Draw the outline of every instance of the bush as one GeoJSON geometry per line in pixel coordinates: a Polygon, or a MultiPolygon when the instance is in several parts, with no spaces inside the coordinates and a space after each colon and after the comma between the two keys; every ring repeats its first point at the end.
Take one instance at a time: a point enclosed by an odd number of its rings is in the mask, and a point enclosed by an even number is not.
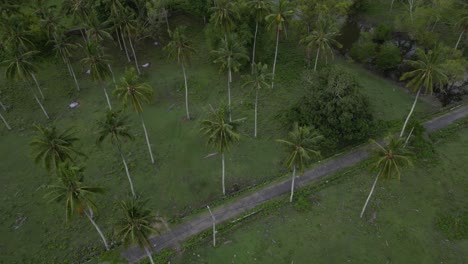
{"type": "Polygon", "coordinates": [[[384,72],[390,70],[396,69],[401,62],[402,58],[399,48],[395,45],[391,43],[387,43],[387,44],[381,46],[381,48],[378,54],[377,53],[376,63],[376,67],[380,70],[384,72]]]}
{"type": "Polygon", "coordinates": [[[367,63],[369,62],[375,57],[376,53],[377,44],[373,42],[368,33],[362,33],[362,34],[359,40],[355,43],[353,45],[350,50],[350,56],[356,61],[362,63],[367,63]]]}
{"type": "Polygon", "coordinates": [[[374,39],[381,42],[382,43],[391,39],[393,30],[391,27],[383,24],[379,24],[374,33],[374,39]]]}
{"type": "Polygon", "coordinates": [[[468,239],[468,214],[466,210],[459,209],[453,212],[441,215],[436,218],[436,228],[444,234],[447,238],[452,239],[468,239]]]}

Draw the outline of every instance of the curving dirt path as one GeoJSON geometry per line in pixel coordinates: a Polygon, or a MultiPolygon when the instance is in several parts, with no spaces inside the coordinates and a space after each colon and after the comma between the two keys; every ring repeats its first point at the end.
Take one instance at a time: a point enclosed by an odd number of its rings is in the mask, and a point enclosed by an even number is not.
{"type": "MultiPolygon", "coordinates": [[[[213,211],[217,223],[223,222],[227,220],[235,217],[269,200],[273,199],[290,192],[291,180],[289,179],[264,188],[246,197],[218,208],[213,211]]],[[[296,179],[296,188],[302,187],[328,175],[334,174],[346,168],[353,166],[369,157],[368,146],[364,145],[348,153],[337,157],[324,163],[305,173],[296,179]]],[[[162,249],[177,245],[186,239],[212,227],[211,216],[207,213],[191,221],[181,225],[161,235],[151,238],[151,242],[153,246],[153,252],[157,252],[162,249]]],[[[457,107],[448,113],[433,119],[424,123],[428,133],[433,132],[449,125],[460,119],[468,116],[468,105],[457,107]]],[[[145,252],[137,247],[132,247],[122,252],[121,256],[129,261],[129,263],[136,263],[146,256],[145,252]]]]}

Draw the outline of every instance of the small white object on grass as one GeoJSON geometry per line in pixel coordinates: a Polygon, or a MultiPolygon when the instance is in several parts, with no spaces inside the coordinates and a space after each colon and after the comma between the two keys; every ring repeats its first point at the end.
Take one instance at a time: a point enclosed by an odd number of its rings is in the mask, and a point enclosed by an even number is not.
{"type": "Polygon", "coordinates": [[[159,44],[159,42],[155,41],[153,44],[156,46],[160,45],[159,44]]]}
{"type": "Polygon", "coordinates": [[[149,67],[150,65],[149,61],[148,63],[143,64],[142,67],[145,68],[149,67]]]}
{"type": "Polygon", "coordinates": [[[79,102],[75,101],[73,103],[72,101],[69,105],[69,108],[73,109],[79,106],[79,102]]]}
{"type": "Polygon", "coordinates": [[[86,74],[90,74],[91,72],[91,70],[89,68],[86,72],[86,74]]]}

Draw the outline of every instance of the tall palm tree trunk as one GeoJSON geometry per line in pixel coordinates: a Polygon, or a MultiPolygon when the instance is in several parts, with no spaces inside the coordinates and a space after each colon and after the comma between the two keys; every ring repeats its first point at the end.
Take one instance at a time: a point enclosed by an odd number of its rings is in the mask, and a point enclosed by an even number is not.
{"type": "Polygon", "coordinates": [[[147,248],[149,247],[145,246],[144,249],[149,259],[151,264],[155,264],[153,259],[152,256],[151,251],[147,248]]]}
{"type": "Polygon", "coordinates": [[[102,232],[98,226],[93,219],[92,215],[90,214],[91,209],[88,209],[88,208],[84,210],[85,214],[93,225],[99,234],[104,244],[107,251],[110,249],[110,248],[102,232]]]}
{"type": "Polygon", "coordinates": [[[119,31],[120,30],[116,29],[117,40],[119,45],[120,50],[121,50],[122,52],[123,48],[120,37],[119,31]]]}
{"type": "Polygon", "coordinates": [[[31,73],[31,77],[32,77],[36,85],[37,89],[38,89],[42,99],[45,99],[44,95],[40,86],[39,82],[38,82],[36,77],[34,73],[31,73]]]}
{"type": "Polygon", "coordinates": [[[116,81],[114,73],[110,64],[107,64],[108,67],[110,72],[111,72],[112,79],[114,84],[116,84],[116,81]]]}
{"type": "Polygon", "coordinates": [[[49,116],[47,112],[37,96],[33,89],[30,87],[32,93],[34,97],[34,98],[39,105],[40,107],[47,119],[49,119],[49,116]]]}
{"type": "Polygon", "coordinates": [[[420,86],[416,95],[414,102],[410,111],[404,123],[403,127],[401,131],[400,136],[401,137],[403,136],[407,125],[410,118],[415,108],[419,96],[421,91],[421,87],[420,86]]]}
{"type": "Polygon", "coordinates": [[[253,73],[253,72],[255,64],[255,58],[256,48],[256,44],[258,29],[258,20],[256,23],[254,38],[253,48],[252,55],[252,65],[251,63],[252,69],[252,75],[253,73]]]}
{"type": "Polygon", "coordinates": [[[6,120],[0,112],[0,120],[1,118],[3,122],[9,131],[10,129],[11,131],[11,128],[7,121],[6,120]]]}
{"type": "Polygon", "coordinates": [[[165,8],[163,8],[163,12],[165,13],[165,20],[167,27],[167,31],[170,32],[170,27],[168,19],[168,10],[165,8]]]}
{"type": "Polygon", "coordinates": [[[141,113],[140,112],[138,113],[141,121],[145,136],[147,145],[148,146],[148,150],[151,158],[151,161],[154,165],[154,159],[148,135],[144,121],[144,120],[141,113]]]}
{"type": "Polygon", "coordinates": [[[118,151],[121,157],[123,165],[124,165],[125,170],[130,186],[131,191],[134,199],[135,197],[136,199],[136,195],[135,193],[132,179],[130,175],[128,167],[125,159],[120,146],[118,142],[117,145],[118,151]]]}
{"type": "Polygon", "coordinates": [[[112,105],[111,107],[110,99],[108,95],[105,83],[101,81],[101,86],[102,84],[103,89],[108,105],[109,109],[112,110],[112,105]]]}
{"type": "Polygon", "coordinates": [[[314,68],[314,73],[316,71],[318,62],[319,54],[320,50],[320,46],[317,50],[316,55],[315,63],[314,68]]]}
{"type": "Polygon", "coordinates": [[[228,99],[229,121],[232,122],[231,103],[231,88],[230,86],[232,77],[231,68],[229,64],[228,69],[228,99]]]}
{"type": "Polygon", "coordinates": [[[291,187],[290,204],[293,200],[294,190],[295,185],[296,171],[296,166],[293,166],[292,180],[291,187]]]}
{"type": "Polygon", "coordinates": [[[255,100],[254,117],[254,138],[258,137],[257,136],[257,115],[258,101],[258,97],[259,91],[257,87],[256,92],[255,100]]]}
{"type": "Polygon", "coordinates": [[[79,30],[82,36],[85,43],[87,42],[87,38],[85,37],[84,30],[80,28],[80,30],[79,30]]]}
{"type": "Polygon", "coordinates": [[[78,83],[73,67],[70,62],[67,62],[67,64],[74,80],[77,90],[80,91],[79,83],[78,83]]]}
{"type": "Polygon", "coordinates": [[[127,59],[128,59],[128,63],[129,62],[131,61],[130,57],[128,53],[128,51],[125,40],[123,32],[122,27],[120,27],[120,32],[123,44],[127,59]]]}
{"type": "Polygon", "coordinates": [[[138,74],[141,75],[141,71],[140,71],[137,58],[132,42],[130,35],[130,33],[128,33],[128,37],[131,49],[133,54],[136,67],[138,74]]]}
{"type": "Polygon", "coordinates": [[[394,0],[391,0],[390,11],[391,14],[393,7],[394,4],[394,0]]]}
{"type": "Polygon", "coordinates": [[[4,111],[8,111],[7,110],[4,104],[0,101],[0,106],[4,111]]]}
{"type": "Polygon", "coordinates": [[[454,49],[456,50],[458,47],[463,35],[465,31],[465,30],[464,28],[460,34],[454,49]]]}
{"type": "Polygon", "coordinates": [[[188,90],[187,77],[186,75],[184,63],[182,61],[182,68],[184,77],[185,89],[185,95],[186,111],[187,119],[190,120],[190,117],[188,105],[188,90]]]}
{"type": "Polygon", "coordinates": [[[222,187],[223,195],[225,195],[225,157],[223,152],[222,154],[222,187]]]}
{"type": "Polygon", "coordinates": [[[207,208],[212,218],[212,225],[213,241],[213,245],[215,248],[216,244],[216,220],[209,206],[207,204],[207,208]]]}
{"type": "Polygon", "coordinates": [[[382,170],[380,170],[375,179],[370,192],[362,209],[360,216],[362,218],[363,215],[370,199],[374,191],[376,185],[378,181],[378,179],[380,175],[382,170]]]}
{"type": "Polygon", "coordinates": [[[278,50],[279,43],[279,39],[280,31],[278,26],[276,40],[276,44],[274,60],[272,74],[272,86],[271,84],[272,90],[274,87],[274,82],[276,66],[278,50]]]}

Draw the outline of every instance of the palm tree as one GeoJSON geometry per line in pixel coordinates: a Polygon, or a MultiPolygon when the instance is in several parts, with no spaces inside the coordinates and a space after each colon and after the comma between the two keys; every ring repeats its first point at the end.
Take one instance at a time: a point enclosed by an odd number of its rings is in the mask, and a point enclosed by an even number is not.
{"type": "Polygon", "coordinates": [[[85,156],[75,148],[74,145],[79,139],[75,135],[74,131],[71,128],[61,132],[54,127],[44,127],[36,124],[35,128],[37,132],[36,136],[31,140],[30,145],[33,149],[35,158],[34,159],[35,163],[42,163],[47,171],[51,171],[52,168],[57,169],[61,163],[68,161],[69,162],[74,162],[74,155],[85,156]]]}
{"type": "Polygon", "coordinates": [[[187,119],[190,120],[190,116],[188,106],[188,91],[187,78],[185,70],[185,64],[189,62],[192,55],[196,52],[193,47],[193,43],[186,38],[185,33],[186,27],[177,27],[170,35],[172,40],[166,45],[165,49],[170,57],[175,58],[177,62],[181,64],[184,78],[185,88],[186,109],[187,119]]]}
{"type": "Polygon", "coordinates": [[[252,68],[252,72],[254,71],[255,63],[256,43],[257,39],[258,29],[259,23],[263,21],[267,15],[271,12],[272,2],[269,0],[250,0],[247,4],[248,7],[255,19],[256,24],[255,26],[254,43],[253,41],[252,55],[251,62],[252,68]]]}
{"type": "Polygon", "coordinates": [[[102,22],[100,21],[96,12],[93,12],[88,15],[86,20],[84,24],[87,29],[86,32],[87,37],[88,41],[100,42],[106,39],[110,39],[111,40],[113,39],[110,33],[108,32],[107,31],[109,27],[109,22],[108,21],[102,22]]]}
{"type": "Polygon", "coordinates": [[[246,54],[246,50],[240,43],[235,35],[231,34],[228,38],[221,40],[221,46],[218,50],[210,51],[216,58],[213,63],[221,63],[220,71],[227,69],[228,77],[228,96],[229,116],[229,120],[232,121],[231,104],[231,91],[230,87],[232,80],[232,71],[237,72],[242,64],[242,60],[248,60],[249,58],[246,54]]]}
{"type": "Polygon", "coordinates": [[[468,4],[463,4],[461,8],[461,10],[465,10],[464,11],[460,16],[456,25],[458,27],[462,30],[461,31],[457,40],[454,50],[457,50],[460,43],[462,39],[463,35],[468,29],[468,4]]]}
{"type": "Polygon", "coordinates": [[[59,167],[59,185],[51,185],[47,186],[51,191],[45,195],[50,198],[51,201],[65,201],[66,223],[72,217],[75,212],[81,215],[85,215],[93,225],[99,234],[107,251],[110,248],[105,237],[93,218],[96,211],[96,205],[90,196],[96,194],[104,192],[102,188],[84,185],[83,180],[83,169],[68,163],[62,163],[59,167]]]}
{"type": "Polygon", "coordinates": [[[118,222],[117,229],[117,234],[123,241],[127,245],[137,244],[139,247],[144,249],[151,263],[151,264],[155,264],[151,254],[152,246],[150,242],[150,235],[158,231],[153,226],[156,219],[152,212],[147,206],[148,200],[130,199],[129,200],[121,202],[121,205],[123,216],[118,222]]]}
{"type": "Polygon", "coordinates": [[[108,105],[109,109],[112,110],[112,108],[105,84],[105,79],[112,75],[111,73],[107,58],[101,55],[101,51],[98,43],[90,41],[92,42],[87,42],[85,47],[86,53],[86,57],[81,60],[82,64],[86,65],[90,70],[90,75],[92,80],[101,83],[108,105]]]}
{"type": "MultiPolygon", "coordinates": [[[[84,24],[87,19],[87,18],[90,13],[90,5],[89,1],[83,0],[64,0],[62,3],[62,10],[64,14],[68,15],[72,15],[75,21],[77,21],[82,25],[84,24]]],[[[87,39],[85,35],[84,30],[80,28],[80,31],[85,42],[87,42],[87,39]]]]}
{"type": "Polygon", "coordinates": [[[374,181],[373,185],[364,205],[360,215],[361,219],[362,218],[368,203],[374,191],[377,182],[380,176],[385,179],[390,179],[396,175],[397,179],[400,180],[401,174],[400,170],[401,166],[406,165],[411,165],[411,161],[408,156],[410,153],[408,149],[405,146],[404,140],[400,137],[395,137],[391,136],[391,137],[386,138],[386,146],[383,145],[373,140],[371,140],[377,148],[375,154],[377,157],[377,161],[372,168],[380,169],[374,181]]]}
{"type": "Polygon", "coordinates": [[[54,39],[52,40],[53,46],[57,54],[58,57],[59,55],[65,64],[66,64],[70,74],[73,77],[77,90],[80,91],[80,87],[76,77],[76,75],[72,65],[70,59],[72,56],[72,51],[77,49],[82,46],[78,44],[76,44],[69,39],[71,38],[66,37],[63,32],[58,32],[57,34],[56,32],[54,39]]]}
{"type": "Polygon", "coordinates": [[[138,28],[136,24],[136,20],[134,18],[135,15],[132,9],[125,9],[125,11],[123,14],[123,16],[120,21],[121,21],[120,24],[127,35],[128,40],[132,51],[135,64],[138,74],[141,74],[139,67],[138,62],[133,43],[132,38],[137,32],[138,28]]]}
{"type": "Polygon", "coordinates": [[[125,169],[126,174],[129,182],[131,191],[134,198],[136,197],[131,176],[129,172],[128,166],[122,151],[121,145],[124,140],[128,139],[132,140],[133,136],[130,134],[128,125],[127,124],[128,121],[126,117],[121,115],[120,112],[107,111],[105,119],[99,122],[99,129],[98,134],[99,136],[97,142],[100,143],[107,138],[109,138],[112,145],[116,146],[117,149],[120,156],[125,169]]]}
{"type": "MultiPolygon", "coordinates": [[[[124,7],[121,2],[120,0],[111,0],[106,2],[106,9],[110,14],[109,21],[113,23],[113,27],[111,28],[115,33],[117,37],[117,41],[121,51],[122,50],[123,50],[121,38],[121,34],[119,30],[119,26],[120,20],[123,16],[122,14],[124,11],[124,7]]],[[[127,54],[128,56],[128,52],[126,50],[127,54]]],[[[129,57],[128,60],[130,61],[129,57]]]]}
{"type": "Polygon", "coordinates": [[[302,174],[307,163],[314,157],[320,157],[320,152],[316,150],[318,142],[324,138],[317,132],[317,131],[306,126],[299,126],[298,123],[294,123],[292,131],[289,132],[288,136],[288,140],[284,140],[278,139],[277,142],[284,144],[286,147],[286,151],[288,155],[285,161],[285,165],[290,169],[292,169],[292,174],[291,189],[290,202],[292,202],[293,198],[295,183],[296,173],[296,169],[299,169],[299,173],[302,174]]]}
{"type": "MultiPolygon", "coordinates": [[[[2,62],[2,64],[6,64],[6,75],[7,79],[13,80],[17,80],[30,81],[32,78],[36,83],[36,85],[43,99],[44,97],[36,78],[34,73],[37,71],[36,67],[32,61],[33,56],[39,52],[35,51],[29,51],[24,53],[14,47],[10,52],[10,58],[2,62]]],[[[47,112],[35,93],[33,89],[29,86],[34,98],[40,107],[47,119],[50,119],[47,112]]]]}
{"type": "Polygon", "coordinates": [[[62,28],[62,25],[60,24],[61,20],[60,22],[61,17],[53,12],[53,8],[49,7],[48,8],[41,11],[42,15],[41,14],[42,18],[40,20],[40,25],[46,30],[47,36],[49,40],[54,39],[56,39],[56,32],[62,28]]]}
{"type": "Polygon", "coordinates": [[[227,36],[231,31],[235,24],[236,19],[238,19],[239,15],[235,8],[235,3],[228,0],[218,0],[215,5],[211,9],[212,13],[211,18],[215,26],[219,27],[223,30],[224,36],[225,41],[227,41],[227,36]]]}
{"type": "Polygon", "coordinates": [[[270,21],[269,28],[275,28],[276,32],[276,44],[272,75],[272,83],[271,87],[274,88],[274,81],[276,66],[278,52],[279,40],[281,34],[283,31],[285,35],[287,34],[286,30],[286,26],[288,25],[290,19],[294,13],[294,11],[291,6],[290,2],[287,0],[279,0],[278,4],[275,6],[275,10],[265,18],[270,21]]]}
{"type": "Polygon", "coordinates": [[[147,83],[141,83],[137,74],[136,73],[134,68],[130,68],[130,69],[126,71],[124,75],[117,84],[116,89],[112,92],[123,102],[124,106],[128,106],[130,100],[132,105],[135,112],[138,113],[144,132],[149,153],[151,158],[151,162],[154,163],[154,159],[149,139],[144,120],[142,114],[143,111],[142,102],[150,102],[153,95],[153,90],[151,86],[147,83]]]}
{"type": "Polygon", "coordinates": [[[414,110],[423,86],[426,93],[432,94],[434,87],[434,81],[442,89],[444,84],[449,81],[442,68],[444,60],[441,55],[441,51],[437,48],[426,53],[419,49],[416,50],[416,54],[419,60],[405,60],[414,70],[404,73],[400,79],[401,80],[405,80],[410,79],[406,86],[413,88],[413,90],[417,92],[414,102],[401,130],[400,137],[404,136],[405,129],[410,118],[414,110]]]}
{"type": "Polygon", "coordinates": [[[251,86],[255,91],[255,99],[254,122],[254,136],[256,139],[257,135],[257,118],[258,100],[259,92],[262,88],[265,89],[270,87],[268,81],[270,81],[271,77],[271,73],[267,73],[267,65],[260,62],[253,66],[253,71],[252,75],[249,76],[243,86],[251,86]]]}
{"type": "Polygon", "coordinates": [[[23,18],[13,15],[5,19],[4,18],[0,19],[1,24],[2,28],[3,41],[2,45],[8,47],[17,49],[20,52],[25,52],[34,49],[34,43],[29,39],[32,37],[32,33],[25,28],[23,18]]]}
{"type": "Polygon", "coordinates": [[[211,145],[217,149],[218,153],[221,153],[222,159],[222,187],[223,195],[225,195],[225,159],[224,155],[226,151],[228,151],[232,144],[240,139],[240,136],[237,131],[238,126],[243,119],[239,119],[231,121],[227,121],[226,114],[226,107],[221,107],[216,110],[212,108],[207,116],[209,117],[201,122],[201,131],[207,138],[207,143],[211,145]]]}
{"type": "MultiPolygon", "coordinates": [[[[316,29],[299,41],[301,44],[305,44],[307,49],[307,53],[310,54],[310,52],[313,48],[317,48],[314,69],[316,72],[320,50],[322,50],[325,55],[326,61],[328,61],[327,54],[330,54],[333,59],[334,55],[332,47],[333,46],[340,48],[343,46],[334,39],[339,35],[339,31],[336,26],[335,22],[329,19],[322,19],[317,22],[316,29]]],[[[310,67],[310,56],[308,56],[308,67],[310,67]]]]}

